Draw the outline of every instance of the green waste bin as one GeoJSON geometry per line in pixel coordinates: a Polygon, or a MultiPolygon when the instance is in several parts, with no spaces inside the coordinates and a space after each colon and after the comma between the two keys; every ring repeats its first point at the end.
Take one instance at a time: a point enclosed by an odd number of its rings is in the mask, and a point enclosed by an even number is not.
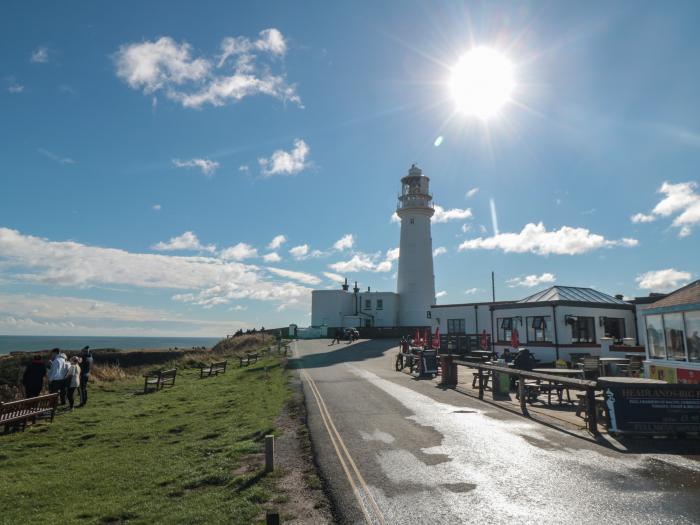
{"type": "Polygon", "coordinates": [[[510,392],[510,376],[507,374],[493,371],[493,395],[508,395],[510,392]]]}

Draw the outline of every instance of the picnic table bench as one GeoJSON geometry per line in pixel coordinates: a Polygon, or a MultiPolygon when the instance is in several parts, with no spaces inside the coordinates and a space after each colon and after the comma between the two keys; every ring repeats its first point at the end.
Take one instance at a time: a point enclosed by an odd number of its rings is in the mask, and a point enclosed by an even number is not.
{"type": "Polygon", "coordinates": [[[41,396],[15,401],[4,403],[0,403],[0,425],[4,425],[4,432],[8,433],[11,427],[23,430],[26,426],[27,421],[35,422],[37,417],[47,415],[52,423],[58,403],[58,393],[54,393],[41,396]]]}
{"type": "Polygon", "coordinates": [[[246,366],[250,365],[252,363],[256,363],[259,357],[258,353],[247,353],[243,356],[239,356],[239,366],[241,367],[245,365],[246,366]]]}
{"type": "Polygon", "coordinates": [[[176,377],[177,369],[171,369],[162,371],[152,372],[144,375],[145,380],[144,387],[144,394],[148,392],[151,389],[157,391],[166,386],[166,382],[170,386],[174,386],[176,377]]]}
{"type": "Polygon", "coordinates": [[[220,361],[222,362],[217,362],[206,365],[200,367],[200,379],[205,377],[209,377],[213,375],[217,375],[220,373],[226,373],[227,361],[220,361]]]}

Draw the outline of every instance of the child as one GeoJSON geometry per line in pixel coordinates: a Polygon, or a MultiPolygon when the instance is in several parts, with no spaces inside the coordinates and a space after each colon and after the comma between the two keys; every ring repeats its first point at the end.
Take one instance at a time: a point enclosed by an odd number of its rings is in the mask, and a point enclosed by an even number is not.
{"type": "Polygon", "coordinates": [[[81,360],[77,355],[70,358],[70,363],[66,377],[67,393],[69,404],[69,410],[72,411],[74,407],[74,398],[75,392],[80,386],[80,378],[81,370],[79,364],[81,360]]]}

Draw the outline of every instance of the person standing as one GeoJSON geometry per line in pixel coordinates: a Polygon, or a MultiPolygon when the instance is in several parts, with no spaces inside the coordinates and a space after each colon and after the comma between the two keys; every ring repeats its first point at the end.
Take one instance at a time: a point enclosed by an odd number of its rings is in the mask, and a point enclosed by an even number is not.
{"type": "Polygon", "coordinates": [[[80,403],[77,408],[79,408],[86,405],[88,399],[87,386],[93,362],[93,358],[88,345],[81,350],[80,383],[79,387],[80,389],[80,403]]]}
{"type": "Polygon", "coordinates": [[[69,410],[73,411],[74,405],[74,399],[75,391],[80,387],[80,380],[81,368],[79,365],[80,359],[77,355],[70,358],[70,363],[67,369],[67,373],[64,381],[66,386],[69,405],[69,410]]]}
{"type": "Polygon", "coordinates": [[[48,373],[49,391],[51,393],[59,393],[61,406],[66,404],[66,392],[65,381],[68,365],[66,361],[65,354],[61,353],[58,348],[54,348],[51,352],[50,368],[48,373]]]}
{"type": "Polygon", "coordinates": [[[46,375],[46,367],[43,361],[39,355],[34,355],[31,362],[27,366],[24,373],[22,382],[25,389],[25,394],[27,398],[30,398],[39,396],[43,387],[43,382],[46,375]]]}

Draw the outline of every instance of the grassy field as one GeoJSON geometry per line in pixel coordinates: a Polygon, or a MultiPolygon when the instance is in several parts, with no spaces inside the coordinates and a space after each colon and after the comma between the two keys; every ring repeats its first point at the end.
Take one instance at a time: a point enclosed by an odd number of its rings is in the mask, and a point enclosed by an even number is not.
{"type": "Polygon", "coordinates": [[[58,415],[53,424],[40,423],[21,433],[0,436],[0,523],[64,524],[73,523],[250,523],[261,517],[262,504],[271,499],[274,480],[262,474],[263,436],[273,430],[274,422],[290,395],[285,372],[278,358],[269,358],[239,370],[237,359],[224,375],[199,380],[199,369],[179,369],[175,387],[142,396],[143,380],[137,376],[92,387],[88,406],[58,415]]]}

